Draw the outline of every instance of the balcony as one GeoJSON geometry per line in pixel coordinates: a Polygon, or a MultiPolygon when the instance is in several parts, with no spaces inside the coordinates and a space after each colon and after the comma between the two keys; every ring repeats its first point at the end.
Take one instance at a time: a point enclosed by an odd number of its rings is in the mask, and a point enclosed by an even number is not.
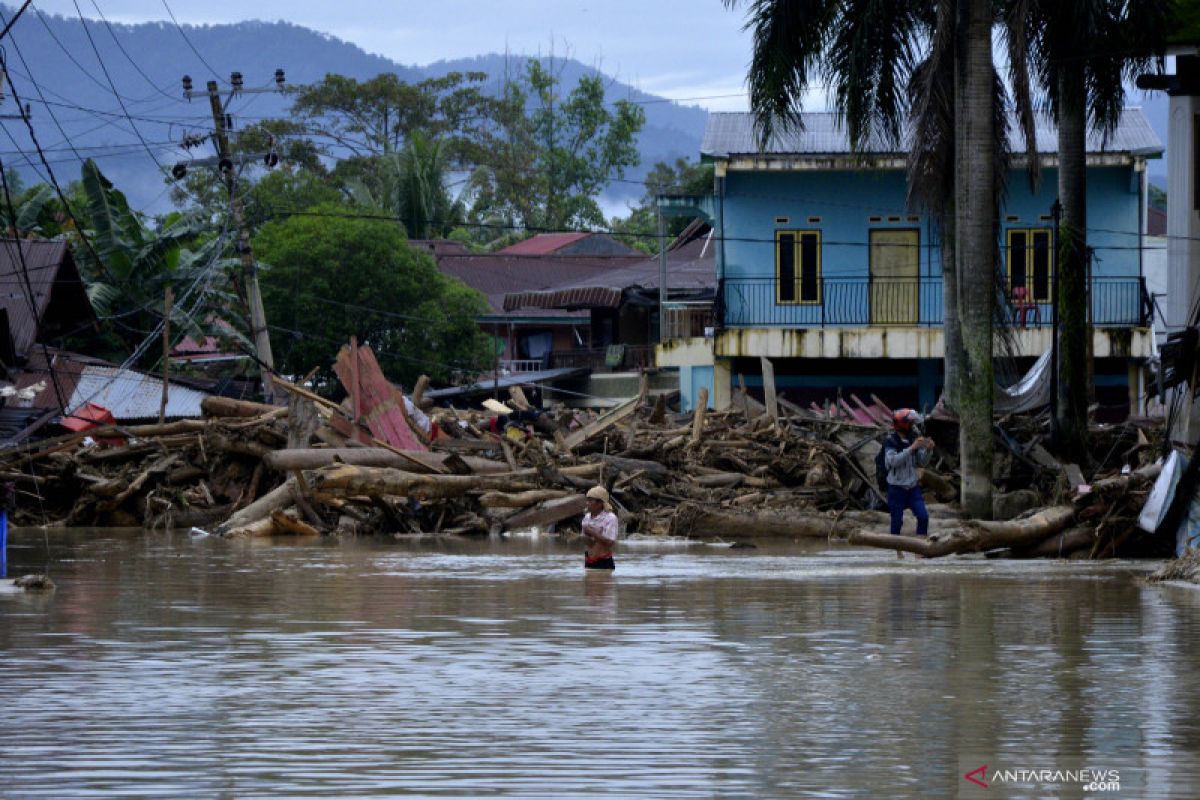
{"type": "Polygon", "coordinates": [[[550,368],[585,367],[593,369],[607,368],[612,371],[634,371],[655,366],[655,345],[613,345],[606,347],[565,351],[556,351],[550,354],[550,368]]]}
{"type": "MultiPolygon", "coordinates": [[[[777,281],[772,278],[732,278],[723,281],[724,323],[725,327],[768,327],[801,328],[888,326],[939,327],[944,323],[943,285],[941,277],[906,279],[873,279],[865,278],[825,278],[820,283],[819,303],[780,303],[777,281]]],[[[1098,327],[1146,327],[1149,323],[1150,299],[1141,277],[1103,277],[1090,281],[1089,323],[1098,327]]],[[[1023,299],[1018,291],[1008,298],[1008,311],[1014,327],[1045,327],[1052,324],[1051,303],[1023,299]]]]}

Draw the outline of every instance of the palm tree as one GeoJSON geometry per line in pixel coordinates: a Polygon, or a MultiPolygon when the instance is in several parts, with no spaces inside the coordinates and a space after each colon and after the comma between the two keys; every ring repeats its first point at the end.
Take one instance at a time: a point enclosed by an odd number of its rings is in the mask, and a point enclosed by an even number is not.
{"type": "MultiPolygon", "coordinates": [[[[875,137],[895,145],[907,119],[910,130],[910,201],[928,208],[941,225],[946,323],[946,386],[950,401],[958,407],[964,420],[961,446],[965,508],[976,516],[991,516],[992,319],[996,308],[994,278],[999,265],[995,229],[1007,133],[1003,85],[992,67],[990,35],[994,17],[993,3],[982,1],[892,2],[886,15],[870,0],[750,0],[747,26],[754,31],[754,49],[749,74],[752,107],[760,136],[764,142],[776,127],[802,127],[801,102],[814,72],[834,84],[835,106],[846,126],[852,149],[860,150],[875,137]]],[[[1022,80],[1024,37],[1009,30],[1010,62],[1018,72],[1012,76],[1020,118],[1031,148],[1033,121],[1026,80],[1022,80]]]]}
{"type": "Polygon", "coordinates": [[[1086,443],[1089,393],[1087,281],[1088,265],[1086,194],[1086,136],[1089,125],[1107,137],[1119,123],[1124,101],[1124,82],[1147,68],[1151,53],[1164,49],[1171,1],[1158,0],[1028,0],[1022,15],[1031,35],[1030,55],[1050,113],[1058,128],[1058,193],[1062,208],[1057,259],[1057,295],[1060,324],[1056,421],[1058,445],[1064,457],[1081,462],[1087,457],[1086,443]]]}

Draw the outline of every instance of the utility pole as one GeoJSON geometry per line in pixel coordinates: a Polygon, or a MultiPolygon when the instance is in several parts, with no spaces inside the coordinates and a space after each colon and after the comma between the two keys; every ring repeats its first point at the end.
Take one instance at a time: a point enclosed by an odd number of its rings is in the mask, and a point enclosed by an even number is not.
{"type": "MultiPolygon", "coordinates": [[[[246,224],[241,201],[236,189],[236,174],[228,136],[231,121],[226,111],[231,100],[238,94],[268,91],[281,91],[283,87],[283,72],[280,68],[275,74],[277,89],[244,89],[242,73],[233,72],[229,97],[224,102],[216,80],[210,80],[206,84],[214,125],[213,139],[217,150],[217,166],[229,193],[232,222],[237,232],[237,249],[241,262],[241,274],[248,306],[251,338],[254,344],[262,381],[264,398],[270,403],[276,402],[277,392],[272,379],[274,364],[269,335],[258,279],[257,265],[253,255],[249,230],[246,224]]],[[[183,82],[185,98],[192,99],[191,78],[184,75],[183,82]]],[[[176,166],[176,178],[182,177],[187,167],[176,166]]],[[[274,151],[267,154],[267,166],[273,166],[274,151]]]]}

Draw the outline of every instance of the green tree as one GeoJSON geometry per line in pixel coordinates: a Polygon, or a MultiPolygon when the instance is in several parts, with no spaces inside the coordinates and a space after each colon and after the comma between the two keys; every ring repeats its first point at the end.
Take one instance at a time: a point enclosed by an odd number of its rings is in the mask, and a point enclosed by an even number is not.
{"type": "Polygon", "coordinates": [[[1062,207],[1056,268],[1059,323],[1056,425],[1058,446],[1064,457],[1082,464],[1087,458],[1088,409],[1091,378],[1088,360],[1088,259],[1086,189],[1086,135],[1089,126],[1108,136],[1119,123],[1125,99],[1125,83],[1148,68],[1151,56],[1165,51],[1171,9],[1169,0],[1029,0],[1025,22],[1030,30],[1032,63],[1052,117],[1058,126],[1058,194],[1062,207]]]}
{"type": "Polygon", "coordinates": [[[373,348],[387,377],[410,387],[422,372],[439,381],[449,381],[457,370],[470,372],[487,366],[490,355],[489,341],[474,321],[488,309],[483,297],[458,282],[440,275],[429,256],[408,247],[401,225],[384,220],[356,217],[342,205],[326,204],[301,214],[264,225],[252,243],[261,263],[260,274],[266,315],[272,326],[272,342],[279,370],[301,375],[318,366],[324,382],[332,382],[332,363],[340,346],[354,336],[373,348]]]}
{"type": "MultiPolygon", "coordinates": [[[[632,207],[628,216],[624,218],[614,218],[610,223],[610,227],[618,240],[647,253],[658,252],[656,198],[660,195],[710,195],[713,191],[713,166],[709,163],[692,162],[684,158],[677,158],[673,165],[662,160],[656,163],[644,180],[644,192],[637,206],[632,207]]],[[[680,217],[667,218],[667,236],[676,237],[692,220],[680,217]]]]}
{"type": "Polygon", "coordinates": [[[481,90],[487,74],[477,72],[452,72],[443,77],[426,79],[410,85],[392,73],[383,73],[365,82],[331,73],[318,83],[297,90],[291,109],[294,119],[322,144],[325,152],[346,152],[359,159],[399,151],[414,130],[446,141],[450,158],[456,161],[474,162],[479,131],[485,127],[494,101],[481,90]]]}
{"type": "Polygon", "coordinates": [[[560,77],[553,65],[530,59],[522,80],[509,80],[495,112],[496,132],[488,137],[487,152],[473,178],[475,218],[485,223],[517,226],[532,230],[562,230],[604,226],[605,220],[596,198],[612,178],[624,178],[625,169],[640,163],[635,141],[646,120],[642,108],[624,99],[607,105],[603,79],[598,75],[583,76],[564,99],[560,77]]]}
{"type": "MultiPolygon", "coordinates": [[[[86,244],[78,234],[71,237],[74,255],[96,313],[108,322],[108,335],[97,344],[110,349],[104,354],[121,359],[140,344],[159,319],[163,296],[168,286],[182,297],[188,287],[221,283],[220,251],[225,245],[225,240],[211,233],[209,220],[201,213],[175,214],[158,231],[148,228],[141,217],[131,210],[126,199],[89,159],[83,163],[81,185],[87,200],[88,229],[84,233],[86,244]]],[[[211,306],[202,305],[204,300],[221,298],[220,290],[202,292],[186,314],[182,306],[178,309],[178,329],[189,328],[199,333],[198,321],[204,319],[211,306]]]]}
{"type": "Polygon", "coordinates": [[[404,223],[408,235],[412,238],[424,239],[445,237],[465,220],[465,208],[462,202],[452,197],[447,186],[451,165],[441,141],[431,140],[419,131],[412,131],[401,152],[372,157],[375,190],[359,177],[347,181],[347,192],[356,203],[365,208],[379,210],[397,217],[404,223]]]}

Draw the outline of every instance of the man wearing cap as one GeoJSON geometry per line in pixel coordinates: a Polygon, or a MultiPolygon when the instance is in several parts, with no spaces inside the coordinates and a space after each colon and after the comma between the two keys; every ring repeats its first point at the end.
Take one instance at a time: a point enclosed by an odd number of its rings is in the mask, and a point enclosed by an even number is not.
{"type": "Polygon", "coordinates": [[[583,517],[582,532],[588,543],[585,553],[585,567],[589,569],[615,569],[613,558],[613,550],[618,534],[618,519],[612,511],[608,493],[603,486],[595,486],[586,493],[587,512],[583,517]]]}
{"type": "Polygon", "coordinates": [[[921,420],[920,414],[910,409],[901,409],[895,412],[893,419],[894,432],[884,441],[884,459],[887,470],[888,495],[887,499],[890,515],[890,530],[893,535],[900,535],[905,508],[911,508],[917,520],[917,536],[924,536],[928,534],[929,517],[919,485],[917,469],[927,463],[934,444],[932,439],[917,435],[921,420]]]}

